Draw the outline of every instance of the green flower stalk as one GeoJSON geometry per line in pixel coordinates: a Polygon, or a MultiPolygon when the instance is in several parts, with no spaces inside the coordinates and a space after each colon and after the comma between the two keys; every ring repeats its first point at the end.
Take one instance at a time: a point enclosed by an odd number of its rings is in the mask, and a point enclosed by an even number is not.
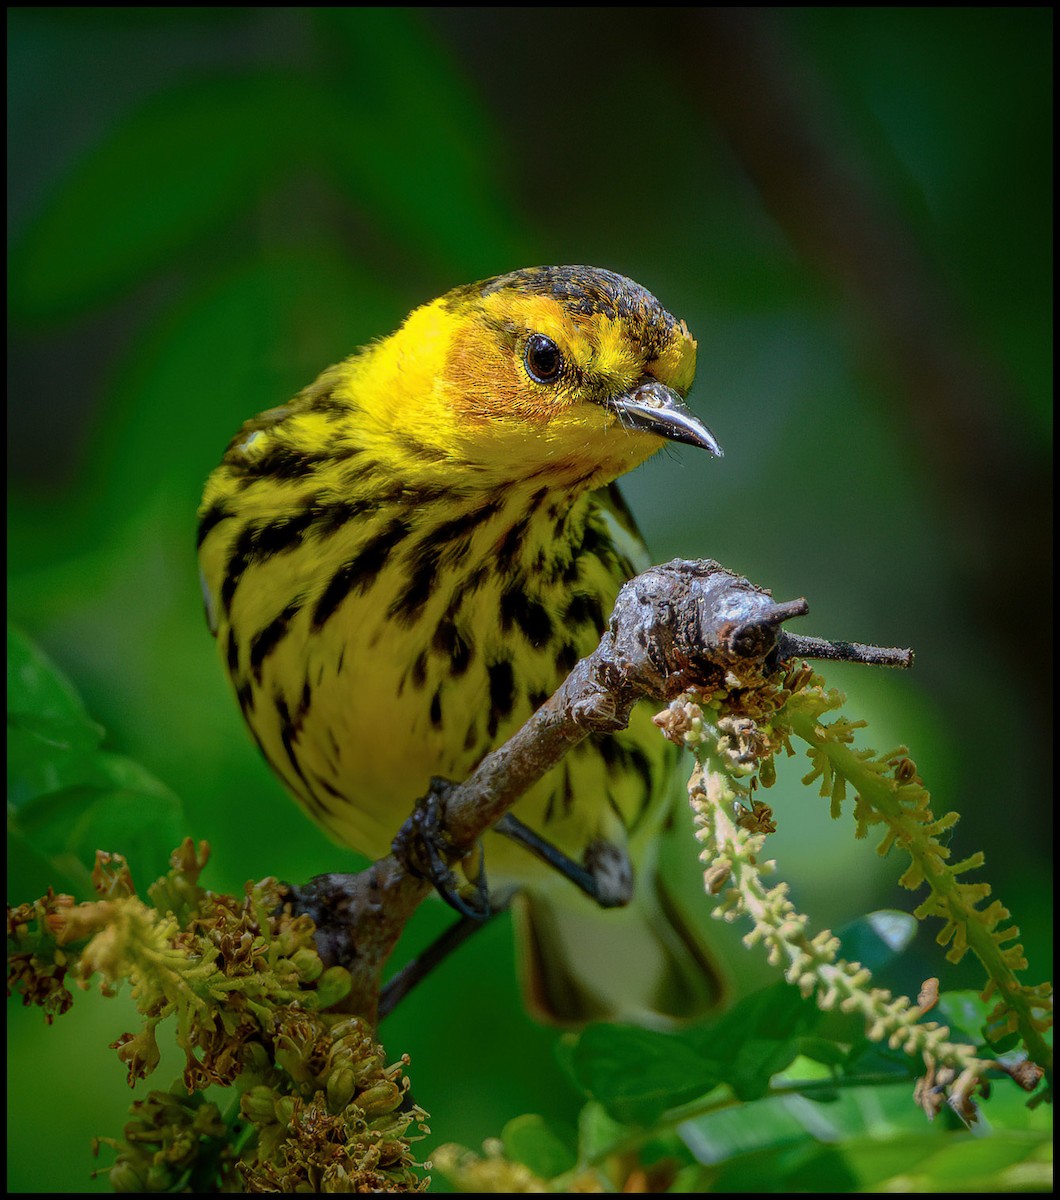
{"type": "Polygon", "coordinates": [[[726,920],[749,917],[753,927],[743,940],[748,947],[761,943],[767,947],[770,965],[783,969],[785,979],[807,997],[813,996],[820,1008],[859,1013],[864,1018],[868,1037],[891,1047],[978,1080],[989,1065],[975,1057],[971,1047],[948,1041],[949,1029],[934,1022],[920,1022],[924,1011],[904,997],[893,997],[888,990],[871,987],[871,972],[860,964],[839,958],[839,940],[827,930],[811,936],[808,917],[795,909],[784,882],[768,888],[762,877],[776,868],[773,860],[761,861],[766,834],[744,827],[735,813],[738,796],[726,771],[713,755],[697,766],[689,783],[689,796],[697,827],[696,836],[703,844],[702,859],[710,864],[705,876],[708,892],[726,892],[716,912],[726,920]]]}
{"type": "Polygon", "coordinates": [[[999,1000],[990,1017],[994,1041],[1012,1032],[1018,1033],[1033,1062],[1051,1075],[1052,1050],[1042,1035],[1051,1025],[1052,985],[1025,985],[1016,975],[1027,966],[1016,925],[1005,925],[1012,913],[997,899],[982,907],[992,892],[988,882],[968,883],[960,877],[982,866],[985,860],[981,851],[950,864],[950,850],[937,839],[956,824],[959,815],[953,812],[936,819],[930,807],[930,798],[904,745],[882,755],[852,748],[853,731],[862,725],[839,718],[826,726],[820,718],[843,703],[845,698],[816,681],[813,686],[792,697],[783,711],[791,732],[808,742],[813,769],[803,782],[820,781],[821,794],[832,796],[833,815],[837,815],[848,786],[856,793],[854,809],[858,836],[864,837],[874,824],[886,827],[877,852],[885,856],[894,845],[910,856],[911,863],[898,882],[910,890],[926,885],[930,894],[913,912],[920,920],[933,915],[944,921],[936,941],[950,947],[945,957],[956,964],[971,948],[988,975],[982,998],[999,1000]]]}
{"type": "Polygon", "coordinates": [[[769,888],[762,879],[776,864],[761,861],[766,836],[774,828],[771,810],[753,795],[759,784],[768,787],[775,781],[775,755],[782,749],[792,755],[791,738],[806,740],[813,769],[802,782],[820,782],[821,795],[830,798],[832,817],[839,817],[848,789],[853,792],[857,837],[864,837],[873,825],[886,827],[879,854],[899,845],[913,861],[900,880],[908,889],[927,884],[931,894],[916,910],[917,918],[939,915],[945,922],[938,939],[954,963],[972,948],[989,974],[982,998],[1000,998],[991,1016],[992,1037],[1018,1031],[1035,1067],[1018,1073],[1020,1085],[1032,1091],[1043,1071],[1051,1071],[1051,1050],[1042,1036],[1051,1019],[1051,987],[1020,984],[1015,973],[1026,966],[1015,926],[1000,928],[1011,914],[996,900],[983,909],[990,886],[964,882],[959,877],[983,864],[981,853],[950,865],[949,851],[937,838],[957,822],[957,813],[934,818],[929,797],[904,746],[883,755],[852,748],[854,734],[866,723],[837,717],[827,724],[821,719],[845,703],[803,663],[761,686],[743,687],[734,679],[730,688],[705,696],[682,695],[655,719],[667,737],[694,750],[699,760],[688,787],[705,865],[705,886],[713,894],[725,893],[716,914],[728,920],[749,916],[753,927],[744,942],[766,944],[772,964],[783,968],[786,979],[824,1008],[860,1012],[870,1037],[923,1059],[930,1083],[917,1096],[930,1116],[937,1110],[939,1090],[948,1086],[951,1105],[967,1119],[972,1115],[971,1095],[985,1070],[998,1064],[977,1059],[969,1047],[948,1041],[949,1029],[921,1019],[928,1008],[872,986],[868,970],[838,958],[839,941],[826,931],[811,937],[808,919],[793,908],[785,883],[769,888]]]}

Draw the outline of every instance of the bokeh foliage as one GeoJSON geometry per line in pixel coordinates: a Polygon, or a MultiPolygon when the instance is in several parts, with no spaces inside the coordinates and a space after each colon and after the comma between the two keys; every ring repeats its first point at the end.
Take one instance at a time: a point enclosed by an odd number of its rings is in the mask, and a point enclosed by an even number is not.
{"type": "MultiPolygon", "coordinates": [[[[281,401],[355,346],[393,328],[411,307],[461,282],[532,263],[584,261],[618,269],[650,287],[700,338],[700,370],[692,400],[726,447],[723,463],[663,454],[624,485],[656,558],[712,556],[787,597],[809,597],[808,633],[914,646],[919,666],[910,676],[829,670],[883,743],[907,742],[941,805],[962,811],[961,848],[987,848],[989,879],[1022,924],[1036,977],[1048,975],[1048,630],[1044,624],[1050,512],[1026,498],[1047,495],[1051,417],[1051,10],[765,9],[759,19],[772,53],[721,73],[703,67],[733,33],[695,10],[253,9],[9,9],[9,597],[13,616],[71,676],[108,734],[107,751],[137,760],[183,802],[187,834],[210,838],[219,888],[273,873],[294,881],[353,862],[306,823],[256,756],[229,695],[202,620],[194,559],[194,513],[201,483],[242,419],[281,401]],[[843,212],[822,212],[815,227],[776,181],[800,147],[750,143],[733,114],[751,109],[769,71],[788,81],[818,139],[931,283],[926,340],[953,348],[958,377],[989,378],[991,387],[969,399],[973,428],[1008,446],[970,445],[958,413],[930,420],[935,391],[911,370],[882,290],[909,280],[898,267],[875,288],[856,285],[859,246],[838,259],[819,229],[845,228],[843,212]],[[975,496],[961,482],[976,446],[983,457],[975,496]]],[[[506,926],[497,921],[387,1023],[387,1048],[412,1054],[418,1098],[432,1111],[439,1139],[476,1145],[510,1118],[533,1110],[573,1121],[578,1101],[552,1057],[554,1036],[521,1016],[506,926]]],[[[87,1138],[120,1127],[129,1094],[104,1045],[123,1030],[121,1015],[82,1005],[47,1032],[35,1015],[12,1011],[11,1188],[84,1190],[87,1138]],[[71,1152],[55,1155],[51,1117],[60,1110],[71,1152]]],[[[794,788],[779,795],[776,853],[804,906],[829,924],[901,898],[888,871],[794,788]]],[[[10,898],[29,898],[52,881],[28,855],[10,862],[10,898]]],[[[448,919],[427,909],[409,938],[409,953],[448,919]]]]}

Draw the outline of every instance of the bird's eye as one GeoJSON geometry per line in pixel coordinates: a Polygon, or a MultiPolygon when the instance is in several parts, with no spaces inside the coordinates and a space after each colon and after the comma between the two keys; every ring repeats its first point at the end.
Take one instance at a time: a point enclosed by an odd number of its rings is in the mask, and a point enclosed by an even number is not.
{"type": "Polygon", "coordinates": [[[529,377],[538,383],[547,384],[555,382],[562,372],[564,363],[562,354],[556,344],[545,335],[534,333],[527,340],[524,352],[524,364],[529,377]]]}

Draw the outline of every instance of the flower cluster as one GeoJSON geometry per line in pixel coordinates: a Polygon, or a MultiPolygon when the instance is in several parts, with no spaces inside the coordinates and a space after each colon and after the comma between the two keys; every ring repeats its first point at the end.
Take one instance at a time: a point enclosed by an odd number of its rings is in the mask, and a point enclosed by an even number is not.
{"type": "Polygon", "coordinates": [[[427,1185],[411,1153],[411,1143],[426,1131],[426,1114],[408,1099],[407,1058],[390,1066],[364,1021],[334,1010],[349,990],[349,975],[342,967],[325,968],[316,951],[312,920],[292,913],[276,880],[248,885],[242,898],[210,893],[197,884],[209,852],[188,840],[173,854],[171,871],[148,890],[150,905],[137,896],[123,859],[100,854],[92,877],[99,899],[81,904],[50,892],[41,900],[9,910],[9,990],[18,989],[26,1003],[41,1005],[49,1021],[70,1007],[69,979],[85,989],[95,977],[108,995],[127,982],[144,1021],[138,1032],[125,1034],[113,1044],[133,1083],[150,1075],[160,1060],[157,1027],[171,1017],[186,1061],[182,1077],[169,1092],[155,1091],[134,1104],[122,1138],[97,1141],[117,1152],[110,1183],[119,1191],[420,1191],[427,1185]],[[238,1096],[225,1116],[201,1095],[208,1086],[232,1087],[238,1096]]]}
{"type": "MultiPolygon", "coordinates": [[[[934,1001],[918,1005],[872,986],[868,970],[838,958],[838,941],[827,931],[811,937],[806,916],[797,912],[783,884],[768,888],[761,878],[776,865],[761,858],[766,835],[774,829],[771,810],[751,795],[759,782],[768,787],[775,779],[774,756],[781,747],[790,755],[793,736],[808,742],[812,769],[802,782],[820,782],[821,794],[831,799],[833,817],[839,815],[849,785],[853,791],[857,837],[879,823],[887,829],[880,854],[898,843],[913,860],[900,881],[909,888],[928,883],[931,893],[915,915],[939,915],[945,923],[938,941],[952,944],[947,956],[954,962],[973,947],[990,976],[983,999],[998,990],[1002,998],[992,1015],[995,1037],[1019,1031],[1034,1063],[1048,1066],[1052,1058],[1041,1036],[1049,1020],[1050,988],[1023,986],[1014,973],[1025,966],[1021,946],[1002,947],[1019,935],[1015,927],[997,928],[1010,914],[996,901],[985,909],[979,907],[990,891],[988,884],[966,884],[957,877],[982,864],[981,854],[952,865],[938,835],[956,823],[956,813],[935,819],[928,794],[904,746],[882,755],[852,748],[855,732],[865,724],[839,716],[826,723],[821,719],[845,703],[842,694],[825,688],[804,664],[756,689],[741,689],[704,698],[704,711],[690,694],[680,697],[656,720],[668,738],[694,746],[699,761],[688,788],[703,853],[706,891],[723,897],[715,914],[729,920],[749,915],[753,927],[744,942],[766,944],[772,964],[783,968],[786,978],[822,1007],[862,1013],[869,1036],[924,1060],[926,1073],[916,1099],[931,1117],[945,1098],[965,1120],[975,1115],[971,1098],[988,1064],[977,1060],[969,1047],[949,1042],[947,1028],[922,1018],[934,1001]]],[[[1036,1068],[1017,1081],[1032,1091],[1042,1072],[1036,1068]]]]}

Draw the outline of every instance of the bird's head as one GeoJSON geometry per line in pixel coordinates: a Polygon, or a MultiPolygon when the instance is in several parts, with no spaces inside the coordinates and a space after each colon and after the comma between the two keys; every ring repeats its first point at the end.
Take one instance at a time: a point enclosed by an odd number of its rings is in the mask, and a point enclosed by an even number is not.
{"type": "Polygon", "coordinates": [[[392,457],[399,453],[412,475],[430,470],[463,471],[489,487],[529,479],[558,486],[595,488],[643,462],[669,439],[722,454],[711,432],[683,403],[695,374],[696,344],[684,324],[670,315],[649,292],[623,276],[590,266],[529,268],[462,287],[414,311],[397,332],[352,361],[351,393],[360,409],[360,431],[392,457]]]}

